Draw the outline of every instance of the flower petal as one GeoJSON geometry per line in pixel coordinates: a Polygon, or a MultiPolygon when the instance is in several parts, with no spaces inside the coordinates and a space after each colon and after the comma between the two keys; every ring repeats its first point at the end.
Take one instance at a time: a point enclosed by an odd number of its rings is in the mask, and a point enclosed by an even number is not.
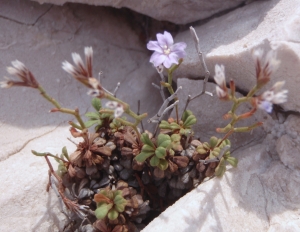
{"type": "Polygon", "coordinates": [[[163,63],[163,64],[166,68],[170,68],[172,65],[173,64],[178,64],[178,60],[179,60],[178,56],[174,53],[171,53],[165,60],[163,63]]]}
{"type": "Polygon", "coordinates": [[[257,104],[260,109],[264,110],[269,113],[271,113],[273,108],[273,106],[271,102],[267,101],[259,101],[257,104]]]}
{"type": "Polygon", "coordinates": [[[155,68],[156,67],[160,65],[164,62],[167,57],[166,55],[156,52],[155,52],[151,55],[150,60],[150,62],[154,64],[155,68]]]}
{"type": "Polygon", "coordinates": [[[220,65],[216,64],[215,67],[215,73],[214,80],[216,81],[217,85],[222,86],[220,87],[225,86],[226,86],[225,79],[225,70],[224,65],[220,65]]]}
{"type": "Polygon", "coordinates": [[[157,36],[157,40],[159,44],[161,47],[165,46],[169,47],[174,44],[173,38],[171,34],[169,32],[165,31],[164,34],[162,34],[158,33],[157,36]]]}
{"type": "Polygon", "coordinates": [[[158,42],[156,41],[149,41],[147,44],[147,48],[148,50],[152,50],[160,53],[163,53],[163,49],[160,47],[158,42]]]}

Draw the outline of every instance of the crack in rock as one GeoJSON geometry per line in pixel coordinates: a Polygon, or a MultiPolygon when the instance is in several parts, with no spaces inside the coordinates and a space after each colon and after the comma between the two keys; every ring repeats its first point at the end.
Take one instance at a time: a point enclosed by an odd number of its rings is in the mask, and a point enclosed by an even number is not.
{"type": "Polygon", "coordinates": [[[32,138],[26,141],[18,148],[11,152],[12,153],[7,154],[7,156],[2,158],[2,160],[0,157],[0,162],[7,160],[7,159],[16,154],[22,151],[27,145],[29,143],[34,140],[42,137],[54,131],[65,122],[62,122],[60,123],[54,128],[53,129],[42,134],[32,138]]]}

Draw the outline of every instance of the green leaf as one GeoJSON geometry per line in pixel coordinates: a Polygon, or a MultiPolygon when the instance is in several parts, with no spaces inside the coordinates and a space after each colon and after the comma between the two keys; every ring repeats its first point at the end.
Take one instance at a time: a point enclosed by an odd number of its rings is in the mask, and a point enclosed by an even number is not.
{"type": "Polygon", "coordinates": [[[99,119],[100,118],[100,114],[97,112],[88,112],[84,115],[87,117],[91,119],[99,119]]]}
{"type": "Polygon", "coordinates": [[[123,212],[125,209],[126,203],[127,205],[127,200],[122,197],[121,195],[117,195],[114,199],[114,204],[115,204],[114,208],[119,212],[123,212]]]}
{"type": "Polygon", "coordinates": [[[150,165],[154,167],[158,166],[159,162],[160,164],[160,160],[157,156],[153,156],[150,160],[150,165]]]}
{"type": "Polygon", "coordinates": [[[180,141],[181,137],[179,134],[173,134],[171,137],[172,142],[175,142],[180,141]]]}
{"type": "Polygon", "coordinates": [[[213,135],[210,139],[209,144],[211,148],[214,148],[218,143],[218,138],[214,136],[213,135]]]}
{"type": "MultiPolygon", "coordinates": [[[[155,155],[159,158],[161,159],[165,157],[166,155],[166,149],[163,147],[158,147],[155,151],[155,155]]],[[[157,166],[156,164],[155,166],[157,166]]]]}
{"type": "Polygon", "coordinates": [[[187,110],[183,113],[182,117],[182,121],[185,122],[187,118],[191,115],[193,115],[192,111],[188,110],[187,110]]]}
{"type": "Polygon", "coordinates": [[[135,157],[135,160],[139,162],[144,162],[145,160],[153,155],[154,155],[154,153],[146,152],[141,152],[140,154],[135,157]]]}
{"type": "Polygon", "coordinates": [[[99,111],[100,110],[102,106],[101,101],[99,98],[93,98],[92,101],[92,105],[96,111],[99,111]]]}
{"type": "Polygon", "coordinates": [[[234,157],[229,157],[225,160],[229,163],[234,167],[237,167],[238,161],[238,159],[234,157]]]}
{"type": "Polygon", "coordinates": [[[144,144],[142,148],[142,152],[143,152],[147,153],[152,152],[152,155],[155,151],[156,150],[152,147],[146,144],[144,144]]]}
{"type": "Polygon", "coordinates": [[[167,148],[171,143],[171,139],[169,135],[163,134],[159,134],[157,139],[157,143],[158,147],[162,147],[167,148]]]}
{"type": "Polygon", "coordinates": [[[165,170],[168,168],[168,161],[164,159],[160,159],[160,164],[159,162],[158,168],[164,171],[165,170]]]}
{"type": "Polygon", "coordinates": [[[110,220],[114,220],[118,218],[119,214],[117,210],[113,209],[111,209],[108,213],[108,217],[110,220]]]}
{"type": "Polygon", "coordinates": [[[68,160],[70,160],[69,157],[66,147],[65,145],[62,149],[62,153],[64,157],[68,160]]]}
{"type": "Polygon", "coordinates": [[[155,150],[155,147],[151,140],[150,139],[148,134],[147,133],[143,133],[141,136],[141,139],[143,143],[148,145],[154,148],[155,150]]]}
{"type": "Polygon", "coordinates": [[[102,123],[103,122],[99,119],[95,120],[91,120],[87,121],[84,123],[86,128],[88,128],[92,126],[97,123],[97,124],[101,125],[102,123]]]}
{"type": "Polygon", "coordinates": [[[170,124],[166,121],[164,120],[163,119],[159,125],[159,128],[162,129],[171,129],[170,124]]]}
{"type": "Polygon", "coordinates": [[[98,207],[95,211],[95,217],[96,215],[97,219],[101,219],[105,218],[108,213],[108,211],[112,208],[112,204],[102,203],[100,203],[98,207]]]}
{"type": "Polygon", "coordinates": [[[170,125],[171,129],[173,130],[177,130],[181,128],[180,125],[179,126],[176,122],[172,122],[170,125]]]}
{"type": "Polygon", "coordinates": [[[188,136],[190,134],[191,130],[192,129],[180,129],[179,133],[182,135],[188,136]]]}
{"type": "Polygon", "coordinates": [[[197,120],[197,118],[193,115],[189,115],[191,116],[188,116],[186,120],[185,120],[183,125],[185,129],[186,128],[190,128],[192,125],[196,124],[197,120]]]}
{"type": "Polygon", "coordinates": [[[224,174],[226,170],[226,167],[224,158],[221,158],[219,165],[216,167],[215,171],[215,175],[218,177],[222,177],[224,174]]]}

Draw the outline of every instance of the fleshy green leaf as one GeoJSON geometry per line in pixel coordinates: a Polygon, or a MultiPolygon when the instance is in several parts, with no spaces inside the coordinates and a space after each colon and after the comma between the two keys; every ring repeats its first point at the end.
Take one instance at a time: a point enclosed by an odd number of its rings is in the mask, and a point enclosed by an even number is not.
{"type": "Polygon", "coordinates": [[[222,177],[224,174],[226,170],[226,167],[224,158],[221,158],[221,159],[218,166],[216,167],[215,171],[215,175],[218,177],[222,177]]]}
{"type": "Polygon", "coordinates": [[[157,139],[157,143],[158,147],[162,147],[167,148],[171,143],[171,139],[169,135],[163,134],[159,134],[157,139]]]}
{"type": "Polygon", "coordinates": [[[214,148],[218,143],[218,138],[214,136],[213,135],[210,139],[209,144],[211,148],[214,148]]]}
{"type": "Polygon", "coordinates": [[[187,110],[183,113],[182,117],[182,121],[185,122],[187,118],[191,115],[193,115],[192,111],[188,110],[187,110]]]}
{"type": "Polygon", "coordinates": [[[65,145],[62,149],[62,153],[64,157],[68,160],[70,160],[69,157],[66,147],[65,145]]]}
{"type": "Polygon", "coordinates": [[[166,121],[164,120],[163,119],[159,125],[159,128],[162,129],[171,129],[171,127],[169,123],[166,121]]]}
{"type": "Polygon", "coordinates": [[[155,151],[155,155],[159,158],[161,159],[165,157],[166,155],[166,149],[163,147],[158,147],[155,151]]]}
{"type": "Polygon", "coordinates": [[[152,147],[146,144],[144,144],[142,148],[142,152],[149,153],[147,152],[152,152],[152,155],[155,151],[156,150],[152,147]]]}
{"type": "Polygon", "coordinates": [[[114,220],[118,218],[119,214],[117,210],[113,209],[111,209],[108,213],[108,217],[110,220],[114,220]]]}
{"type": "Polygon", "coordinates": [[[234,157],[229,157],[225,160],[229,163],[234,167],[237,167],[238,161],[238,159],[234,157]]]}
{"type": "Polygon", "coordinates": [[[155,147],[151,140],[150,139],[148,134],[147,133],[143,133],[141,136],[141,139],[143,143],[149,145],[149,146],[154,148],[155,150],[155,147]]]}
{"type": "Polygon", "coordinates": [[[192,125],[196,124],[197,120],[197,118],[193,115],[189,115],[191,116],[188,116],[186,120],[185,120],[183,125],[185,129],[186,128],[190,128],[192,125]]]}
{"type": "Polygon", "coordinates": [[[136,161],[140,162],[144,162],[145,160],[153,155],[154,155],[154,153],[146,152],[148,153],[142,152],[136,156],[135,159],[136,161]]]}
{"type": "Polygon", "coordinates": [[[92,105],[96,111],[99,111],[100,110],[102,106],[101,101],[99,98],[93,98],[92,101],[92,105]]]}
{"type": "Polygon", "coordinates": [[[114,199],[114,204],[115,204],[114,208],[119,212],[123,212],[125,209],[126,203],[127,205],[127,200],[122,197],[121,195],[117,195],[114,199]]]}
{"type": "Polygon", "coordinates": [[[158,168],[162,170],[166,170],[168,167],[168,161],[164,159],[160,159],[160,163],[158,164],[158,168]]]}
{"type": "Polygon", "coordinates": [[[84,115],[88,118],[93,119],[99,119],[100,118],[100,114],[97,112],[88,112],[84,115]]]}
{"type": "Polygon", "coordinates": [[[190,134],[191,130],[192,129],[182,129],[184,128],[180,129],[179,133],[182,135],[188,136],[190,134]]]}
{"type": "Polygon", "coordinates": [[[150,165],[154,167],[158,166],[159,162],[160,164],[160,160],[157,156],[153,156],[150,160],[150,165]]]}
{"type": "Polygon", "coordinates": [[[170,125],[170,127],[173,131],[174,130],[180,129],[180,124],[179,126],[176,122],[172,122],[170,125]]]}
{"type": "Polygon", "coordinates": [[[91,120],[87,121],[84,123],[86,128],[88,128],[92,126],[97,123],[97,124],[101,125],[102,123],[103,122],[99,119],[95,120],[91,120]]]}
{"type": "Polygon", "coordinates": [[[101,203],[95,211],[95,217],[96,215],[97,219],[101,219],[105,218],[108,213],[108,211],[112,208],[112,204],[101,203]]]}

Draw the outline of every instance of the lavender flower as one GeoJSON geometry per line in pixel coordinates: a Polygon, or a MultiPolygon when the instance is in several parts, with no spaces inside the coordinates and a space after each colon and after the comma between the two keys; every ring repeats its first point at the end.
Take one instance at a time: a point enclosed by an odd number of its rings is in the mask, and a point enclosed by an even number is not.
{"type": "Polygon", "coordinates": [[[269,113],[271,113],[273,108],[273,104],[279,104],[283,103],[287,101],[287,96],[288,90],[281,90],[283,86],[285,83],[285,81],[280,81],[282,82],[276,82],[270,90],[264,92],[257,100],[257,104],[258,108],[262,109],[268,112],[269,113]]]}
{"type": "Polygon", "coordinates": [[[156,67],[162,64],[165,66],[163,67],[169,68],[174,64],[178,64],[179,59],[184,58],[186,54],[184,50],[186,48],[186,44],[184,42],[174,43],[172,35],[168,32],[165,31],[164,34],[157,33],[157,41],[149,41],[147,45],[147,49],[154,51],[150,59],[150,62],[156,67]]]}

